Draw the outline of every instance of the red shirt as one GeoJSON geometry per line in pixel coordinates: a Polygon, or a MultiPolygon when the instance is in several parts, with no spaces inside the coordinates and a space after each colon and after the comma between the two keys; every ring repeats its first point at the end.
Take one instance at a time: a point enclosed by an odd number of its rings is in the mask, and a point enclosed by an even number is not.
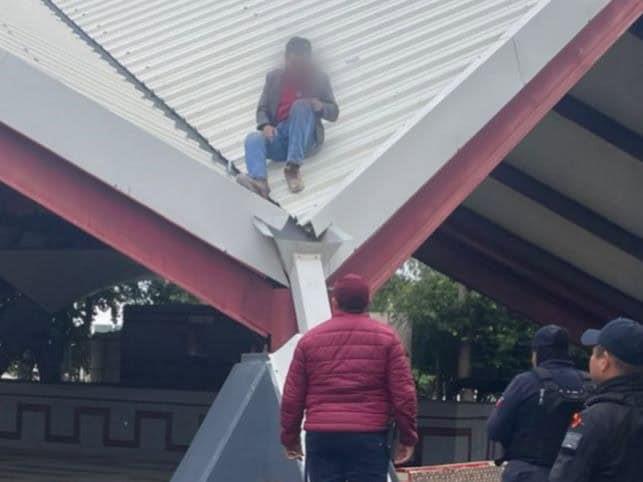
{"type": "Polygon", "coordinates": [[[283,85],[280,100],[277,109],[276,118],[276,122],[279,123],[287,119],[289,116],[290,111],[293,104],[297,99],[301,97],[301,91],[291,82],[285,81],[283,85]]]}

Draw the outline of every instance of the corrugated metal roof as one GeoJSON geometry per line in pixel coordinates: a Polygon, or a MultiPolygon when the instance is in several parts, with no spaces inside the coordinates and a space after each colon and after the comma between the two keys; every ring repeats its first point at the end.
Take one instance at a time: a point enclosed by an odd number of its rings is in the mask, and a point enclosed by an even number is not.
{"type": "Polygon", "coordinates": [[[295,196],[288,192],[279,168],[274,166],[270,177],[274,198],[303,224],[307,221],[307,215],[324,204],[351,173],[371,160],[384,141],[497,41],[516,22],[543,0],[196,0],[52,0],[55,4],[86,33],[205,137],[215,147],[242,168],[244,134],[254,128],[254,110],[266,71],[279,62],[284,43],[293,34],[305,35],[312,40],[324,66],[331,76],[342,111],[339,123],[329,126],[326,147],[303,167],[307,189],[295,196]]]}
{"type": "MultiPolygon", "coordinates": [[[[75,33],[73,28],[64,21],[40,0],[2,1],[2,15],[0,19],[0,47],[30,62],[81,94],[99,103],[111,111],[137,125],[193,158],[223,171],[219,164],[212,161],[212,154],[205,149],[164,112],[164,106],[150,98],[148,93],[140,89],[126,77],[119,66],[112,64],[75,33]]],[[[51,113],[53,118],[64,113],[51,113]]]]}

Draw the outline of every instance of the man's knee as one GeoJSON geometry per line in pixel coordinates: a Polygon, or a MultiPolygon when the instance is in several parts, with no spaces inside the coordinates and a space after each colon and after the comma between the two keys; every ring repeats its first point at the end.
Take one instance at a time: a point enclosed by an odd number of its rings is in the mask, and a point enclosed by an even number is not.
{"type": "Polygon", "coordinates": [[[265,138],[261,132],[256,131],[250,133],[246,136],[245,141],[246,150],[250,147],[260,146],[265,142],[265,138]]]}

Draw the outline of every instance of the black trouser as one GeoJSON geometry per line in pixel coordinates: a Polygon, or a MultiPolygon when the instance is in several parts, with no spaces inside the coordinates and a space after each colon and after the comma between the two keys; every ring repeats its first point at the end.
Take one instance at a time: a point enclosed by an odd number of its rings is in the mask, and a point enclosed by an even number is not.
{"type": "Polygon", "coordinates": [[[504,470],[502,478],[502,482],[547,482],[550,469],[540,466],[533,465],[519,460],[510,460],[504,470]]]}
{"type": "Polygon", "coordinates": [[[306,436],[306,445],[307,463],[310,482],[386,482],[390,459],[387,444],[387,433],[314,432],[308,432],[306,436]]]}

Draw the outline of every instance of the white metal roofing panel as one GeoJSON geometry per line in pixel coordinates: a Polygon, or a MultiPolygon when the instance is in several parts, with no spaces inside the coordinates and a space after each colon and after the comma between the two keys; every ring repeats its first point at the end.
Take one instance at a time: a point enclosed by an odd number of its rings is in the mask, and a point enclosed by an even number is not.
{"type": "Polygon", "coordinates": [[[373,158],[378,148],[422,107],[500,39],[507,30],[542,0],[272,0],[53,0],[55,4],[86,33],[225,155],[242,168],[243,142],[246,133],[254,128],[254,111],[266,70],[278,63],[285,41],[295,33],[311,38],[324,66],[331,76],[341,108],[340,120],[328,128],[327,145],[304,166],[306,189],[298,195],[289,194],[278,166],[271,170],[273,197],[301,222],[331,199],[344,179],[373,158]]]}
{"type": "MultiPolygon", "coordinates": [[[[40,0],[1,0],[0,33],[0,49],[4,49],[36,66],[82,95],[91,99],[190,156],[219,170],[223,170],[218,163],[213,163],[211,153],[201,147],[197,141],[190,138],[190,134],[178,126],[148,94],[140,89],[123,74],[119,66],[112,64],[76,34],[72,28],[40,0]]],[[[52,113],[52,119],[65,113],[52,113]]]]}

